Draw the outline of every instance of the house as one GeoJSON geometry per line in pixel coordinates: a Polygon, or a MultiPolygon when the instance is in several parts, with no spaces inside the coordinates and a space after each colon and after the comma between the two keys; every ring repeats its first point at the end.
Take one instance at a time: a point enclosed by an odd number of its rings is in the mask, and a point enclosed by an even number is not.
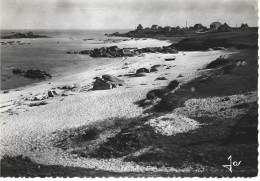
{"type": "Polygon", "coordinates": [[[249,27],[248,24],[245,23],[244,25],[242,22],[241,27],[242,28],[248,28],[249,27]]]}
{"type": "Polygon", "coordinates": [[[143,27],[140,23],[137,27],[137,30],[142,30],[143,28],[143,27]]]}
{"type": "Polygon", "coordinates": [[[218,30],[220,32],[228,32],[232,31],[232,28],[230,27],[225,23],[219,27],[218,30]]]}
{"type": "Polygon", "coordinates": [[[154,29],[158,29],[158,25],[152,25],[152,27],[150,28],[154,29]]]}
{"type": "Polygon", "coordinates": [[[204,28],[205,27],[201,24],[195,24],[194,26],[194,30],[199,30],[204,28]]]}
{"type": "Polygon", "coordinates": [[[218,29],[222,24],[219,22],[214,22],[210,24],[210,29],[218,29]]]}
{"type": "Polygon", "coordinates": [[[171,31],[171,27],[170,26],[166,26],[165,25],[164,30],[169,31],[171,31]]]}

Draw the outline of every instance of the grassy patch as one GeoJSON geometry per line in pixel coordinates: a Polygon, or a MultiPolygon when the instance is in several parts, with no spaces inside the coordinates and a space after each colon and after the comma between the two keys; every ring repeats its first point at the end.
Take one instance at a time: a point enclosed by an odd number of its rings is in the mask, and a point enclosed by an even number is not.
{"type": "Polygon", "coordinates": [[[238,49],[243,49],[254,48],[256,47],[258,38],[257,31],[247,31],[243,32],[229,32],[221,33],[209,34],[198,36],[194,36],[191,38],[187,38],[182,40],[175,44],[170,45],[173,46],[178,50],[185,51],[190,51],[207,50],[208,48],[219,47],[223,47],[227,48],[234,47],[238,49]]]}

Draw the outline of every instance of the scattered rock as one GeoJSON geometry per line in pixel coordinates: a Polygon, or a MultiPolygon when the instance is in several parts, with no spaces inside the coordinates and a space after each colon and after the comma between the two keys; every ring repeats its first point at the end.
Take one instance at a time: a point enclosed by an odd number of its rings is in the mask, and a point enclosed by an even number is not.
{"type": "Polygon", "coordinates": [[[111,75],[107,74],[106,74],[101,77],[103,78],[98,77],[94,78],[97,80],[94,83],[93,90],[102,90],[116,88],[116,87],[125,85],[125,82],[123,80],[111,75]]]}
{"type": "Polygon", "coordinates": [[[3,93],[5,94],[9,93],[9,90],[4,90],[3,93]]]}
{"type": "Polygon", "coordinates": [[[149,69],[145,68],[139,68],[136,72],[136,74],[143,73],[149,73],[150,72],[149,69]]]}
{"type": "Polygon", "coordinates": [[[165,77],[159,77],[154,80],[169,80],[165,77]]]}
{"type": "Polygon", "coordinates": [[[112,84],[110,84],[110,83],[106,81],[101,78],[97,77],[95,82],[94,83],[93,90],[101,90],[112,89],[112,84]]]}
{"type": "Polygon", "coordinates": [[[63,96],[67,96],[70,95],[66,92],[64,92],[60,95],[63,96]]]}
{"type": "Polygon", "coordinates": [[[58,94],[54,91],[48,91],[48,97],[53,97],[58,94]]]}
{"type": "Polygon", "coordinates": [[[137,73],[139,74],[135,74],[134,77],[143,77],[147,75],[144,73],[137,73]]]}
{"type": "Polygon", "coordinates": [[[155,67],[152,67],[150,70],[150,72],[157,72],[159,70],[155,67]]]}
{"type": "Polygon", "coordinates": [[[177,58],[173,57],[175,58],[165,58],[165,61],[173,61],[177,58]]]}
{"type": "Polygon", "coordinates": [[[31,107],[44,105],[49,104],[45,101],[40,101],[42,102],[30,103],[29,106],[31,107]]]}

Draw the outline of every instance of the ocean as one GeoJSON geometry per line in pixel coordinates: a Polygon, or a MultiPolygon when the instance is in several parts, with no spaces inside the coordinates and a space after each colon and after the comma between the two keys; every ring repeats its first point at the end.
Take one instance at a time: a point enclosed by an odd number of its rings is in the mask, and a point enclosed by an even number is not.
{"type": "MultiPolygon", "coordinates": [[[[37,35],[45,35],[51,38],[21,39],[0,39],[1,42],[18,41],[22,41],[23,45],[20,45],[16,43],[7,45],[0,45],[1,55],[1,67],[0,72],[1,76],[0,89],[3,90],[14,89],[39,82],[44,80],[26,78],[22,76],[13,74],[12,71],[15,67],[23,70],[36,69],[44,70],[52,75],[52,79],[56,79],[62,77],[86,71],[102,65],[113,63],[122,59],[123,58],[93,58],[87,55],[73,54],[67,54],[67,52],[82,51],[82,50],[113,46],[117,46],[121,48],[128,47],[132,47],[141,48],[145,47],[166,46],[172,44],[168,41],[163,41],[152,39],[132,39],[124,37],[108,37],[104,35],[116,32],[122,33],[130,31],[129,30],[30,30],[37,35]]],[[[1,30],[1,37],[20,32],[24,33],[30,31],[28,30],[1,30]]]]}
{"type": "Polygon", "coordinates": [[[111,40],[126,39],[128,38],[112,37],[108,37],[104,35],[116,32],[124,33],[130,30],[1,30],[1,37],[15,33],[32,31],[35,34],[48,36],[51,38],[23,39],[1,39],[0,42],[17,41],[23,41],[24,45],[0,45],[1,55],[1,90],[13,89],[16,88],[21,87],[41,81],[37,79],[31,79],[23,77],[19,75],[15,75],[11,72],[13,68],[18,68],[23,70],[34,69],[39,69],[44,70],[51,74],[55,78],[56,78],[72,74],[76,72],[81,72],[93,67],[110,63],[118,60],[119,59],[103,58],[92,58],[86,55],[68,54],[65,52],[72,51],[79,51],[88,49],[99,48],[105,46],[112,46],[112,43],[104,43],[104,40],[111,40]],[[95,39],[85,41],[82,39],[95,39]]]}

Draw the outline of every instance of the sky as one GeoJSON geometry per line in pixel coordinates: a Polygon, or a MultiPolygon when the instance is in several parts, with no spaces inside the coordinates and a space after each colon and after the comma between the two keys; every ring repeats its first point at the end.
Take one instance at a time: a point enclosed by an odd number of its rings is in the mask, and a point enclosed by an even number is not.
{"type": "Polygon", "coordinates": [[[185,27],[187,20],[188,27],[198,23],[208,26],[214,21],[225,22],[232,27],[239,26],[243,23],[248,23],[249,26],[257,26],[258,18],[257,16],[258,12],[257,0],[0,0],[0,28],[3,29],[134,29],[139,23],[146,27],[150,27],[154,24],[161,26],[176,26],[185,27]]]}

